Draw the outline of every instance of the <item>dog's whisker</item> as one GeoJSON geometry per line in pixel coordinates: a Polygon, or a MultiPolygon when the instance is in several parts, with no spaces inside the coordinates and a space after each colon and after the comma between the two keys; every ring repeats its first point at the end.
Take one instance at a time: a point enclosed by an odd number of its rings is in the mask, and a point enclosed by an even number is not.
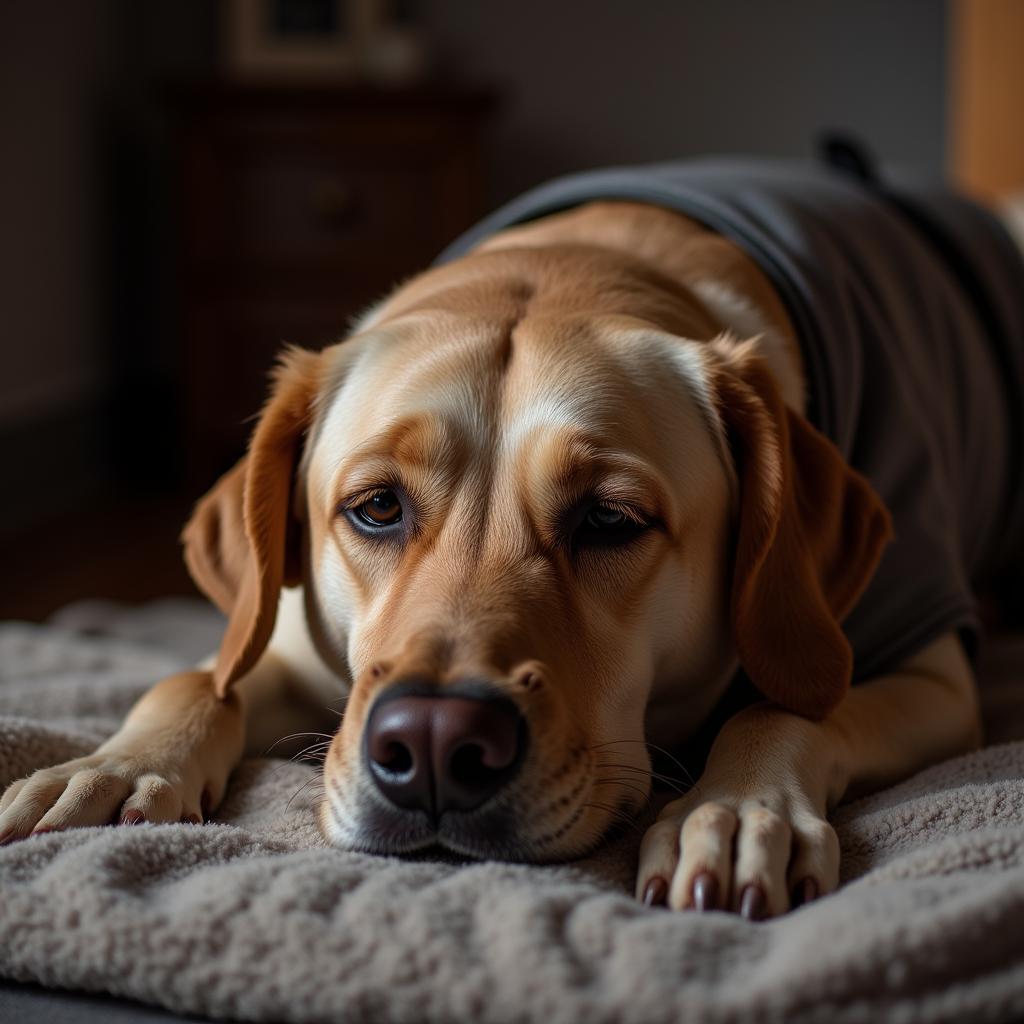
{"type": "Polygon", "coordinates": [[[297,755],[294,758],[290,759],[290,763],[295,763],[315,765],[322,765],[325,761],[325,756],[322,752],[318,753],[297,755]]]}
{"type": "Polygon", "coordinates": [[[302,731],[286,735],[278,739],[272,746],[284,741],[301,737],[315,737],[322,740],[329,741],[333,738],[333,734],[329,734],[321,732],[311,731],[302,731]]]}
{"type": "Polygon", "coordinates": [[[645,805],[650,805],[651,799],[650,792],[639,786],[624,780],[613,778],[606,778],[600,777],[595,780],[598,785],[616,785],[633,791],[637,793],[643,798],[645,805]]]}
{"type": "Polygon", "coordinates": [[[692,786],[694,781],[692,775],[677,757],[664,748],[643,739],[618,739],[590,746],[589,750],[594,751],[617,744],[628,743],[641,744],[669,759],[672,763],[676,765],[692,786]]]}
{"type": "Polygon", "coordinates": [[[303,749],[274,768],[271,774],[275,776],[290,766],[304,762],[322,764],[326,756],[313,755],[315,756],[305,756],[320,748],[325,748],[329,746],[330,740],[325,740],[320,743],[311,745],[303,749]]]}
{"type": "Polygon", "coordinates": [[[695,781],[692,775],[681,761],[674,755],[664,748],[648,742],[646,743],[647,747],[667,758],[682,772],[685,777],[691,784],[695,781]]]}
{"type": "Polygon", "coordinates": [[[271,770],[271,778],[290,767],[304,766],[294,758],[283,760],[275,767],[271,770]]]}
{"type": "Polygon", "coordinates": [[[306,763],[323,764],[326,754],[321,755],[311,753],[319,747],[325,747],[329,745],[326,742],[308,747],[285,760],[273,770],[272,775],[275,775],[289,766],[305,762],[306,763]]]}
{"type": "Polygon", "coordinates": [[[323,741],[319,743],[311,745],[296,753],[290,760],[296,760],[305,755],[316,752],[324,752],[330,747],[330,741],[323,741]]]}
{"type": "MultiPolygon", "coordinates": [[[[649,772],[653,775],[658,775],[661,777],[670,779],[674,781],[682,783],[684,780],[673,775],[669,775],[664,772],[656,772],[649,768],[644,767],[640,765],[629,765],[639,771],[649,772]]],[[[613,751],[598,752],[598,757],[613,757],[615,756],[613,751]]]]}
{"type": "Polygon", "coordinates": [[[690,788],[684,780],[627,764],[610,762],[596,761],[594,766],[599,769],[610,768],[628,771],[647,776],[654,780],[662,783],[681,794],[685,794],[690,788]]]}
{"type": "Polygon", "coordinates": [[[329,742],[334,737],[325,733],[308,731],[306,732],[298,732],[281,737],[275,741],[264,751],[263,756],[267,756],[276,747],[280,744],[293,739],[312,736],[317,737],[329,742]]]}
{"type": "Polygon", "coordinates": [[[583,808],[591,808],[603,810],[610,815],[613,821],[618,821],[628,825],[639,834],[643,834],[632,818],[620,809],[609,805],[593,802],[589,802],[582,805],[583,808]]]}
{"type": "Polygon", "coordinates": [[[300,794],[312,784],[318,782],[322,784],[322,774],[320,775],[314,775],[314,777],[306,781],[292,796],[287,803],[285,807],[286,812],[289,810],[292,803],[300,794]]]}
{"type": "Polygon", "coordinates": [[[593,761],[595,767],[602,768],[608,767],[613,768],[617,768],[648,776],[657,780],[680,785],[686,785],[685,781],[676,777],[662,773],[657,772],[650,769],[626,763],[598,760],[593,761]]]}

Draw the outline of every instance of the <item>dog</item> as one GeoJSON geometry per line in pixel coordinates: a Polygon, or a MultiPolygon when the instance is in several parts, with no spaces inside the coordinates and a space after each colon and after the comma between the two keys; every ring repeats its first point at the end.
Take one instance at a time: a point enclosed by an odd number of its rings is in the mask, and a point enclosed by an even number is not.
{"type": "Polygon", "coordinates": [[[183,536],[187,564],[198,586],[229,619],[217,657],[195,670],[160,681],[95,753],[14,782],[0,802],[0,842],[76,826],[191,821],[207,818],[220,803],[233,768],[287,735],[324,728],[325,708],[345,703],[338,731],[329,740],[319,818],[326,839],[347,849],[397,854],[440,848],[465,857],[544,861],[581,856],[647,805],[652,779],[650,746],[682,750],[725,705],[740,678],[759,695],[717,729],[698,782],[665,804],[641,840],[636,897],[680,911],[730,910],[759,920],[832,892],[839,880],[839,846],[828,812],[840,801],[974,748],[982,741],[972,659],[977,632],[970,581],[1020,551],[1018,428],[982,420],[1011,417],[1023,346],[1003,298],[1024,280],[1020,256],[986,263],[999,229],[987,227],[976,261],[946,254],[921,208],[895,205],[866,175],[782,165],[667,165],[572,177],[509,205],[362,317],[346,340],[321,351],[287,350],[245,456],[198,504],[183,536]],[[969,366],[957,360],[963,338],[988,346],[969,366]]]}

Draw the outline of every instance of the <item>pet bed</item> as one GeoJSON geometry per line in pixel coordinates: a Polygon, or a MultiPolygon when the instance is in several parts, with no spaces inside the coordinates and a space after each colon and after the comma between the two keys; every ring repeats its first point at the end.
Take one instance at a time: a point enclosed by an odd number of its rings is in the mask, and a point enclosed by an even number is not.
{"type": "MultiPolygon", "coordinates": [[[[1024,741],[1024,638],[1005,638],[989,645],[982,689],[990,747],[934,767],[888,790],[840,808],[833,818],[842,843],[844,886],[838,893],[774,921],[753,924],[724,913],[680,914],[640,907],[630,896],[638,834],[630,831],[587,860],[550,866],[400,860],[328,849],[313,822],[319,787],[314,766],[266,758],[244,761],[213,824],[77,829],[0,847],[0,976],[17,983],[0,990],[0,1006],[24,1019],[168,1020],[138,1003],[103,1003],[23,985],[118,996],[185,1014],[233,1020],[315,1022],[541,1022],[802,1021],[1006,1021],[1024,1017],[1024,741]]],[[[0,625],[0,788],[30,770],[87,753],[112,730],[142,690],[214,646],[221,622],[199,602],[164,602],[134,610],[96,604],[72,606],[46,625],[0,625]]]]}

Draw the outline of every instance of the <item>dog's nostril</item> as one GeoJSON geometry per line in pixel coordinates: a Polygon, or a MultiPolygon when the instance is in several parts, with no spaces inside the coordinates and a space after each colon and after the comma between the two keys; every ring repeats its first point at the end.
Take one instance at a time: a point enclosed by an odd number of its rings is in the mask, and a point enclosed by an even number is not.
{"type": "Polygon", "coordinates": [[[455,751],[449,762],[448,773],[454,783],[461,786],[487,785],[492,777],[508,767],[508,763],[497,765],[488,763],[486,752],[480,745],[468,744],[455,751]]]}
{"type": "Polygon", "coordinates": [[[390,742],[382,753],[373,757],[374,762],[389,773],[396,775],[403,775],[411,771],[414,765],[414,759],[412,754],[406,746],[397,742],[390,742]]]}

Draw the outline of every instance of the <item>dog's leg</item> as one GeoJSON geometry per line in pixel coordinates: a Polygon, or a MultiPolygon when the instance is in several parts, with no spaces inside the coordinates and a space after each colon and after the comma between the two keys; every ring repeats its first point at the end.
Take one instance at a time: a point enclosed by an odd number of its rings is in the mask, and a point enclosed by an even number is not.
{"type": "MultiPolygon", "coordinates": [[[[265,755],[275,740],[304,729],[334,729],[338,719],[325,710],[321,689],[311,685],[308,676],[324,669],[304,664],[300,644],[287,642],[275,630],[275,639],[252,671],[238,681],[226,698],[217,697],[210,672],[201,669],[180,673],[158,683],[137,702],[119,731],[91,755],[38,771],[27,778],[13,783],[0,799],[0,844],[37,832],[114,823],[200,821],[219,806],[230,774],[244,754],[265,755]]],[[[282,614],[280,626],[286,634],[295,627],[290,615],[282,614]]]]}
{"type": "Polygon", "coordinates": [[[753,918],[773,916],[834,889],[838,885],[839,845],[826,813],[842,799],[891,784],[928,765],[975,748],[981,741],[981,728],[973,675],[956,636],[947,634],[907,661],[897,672],[853,687],[838,708],[823,722],[809,721],[768,703],[750,707],[729,721],[715,740],[703,775],[688,795],[667,805],[642,841],[636,896],[677,909],[729,909],[753,918]]]}

